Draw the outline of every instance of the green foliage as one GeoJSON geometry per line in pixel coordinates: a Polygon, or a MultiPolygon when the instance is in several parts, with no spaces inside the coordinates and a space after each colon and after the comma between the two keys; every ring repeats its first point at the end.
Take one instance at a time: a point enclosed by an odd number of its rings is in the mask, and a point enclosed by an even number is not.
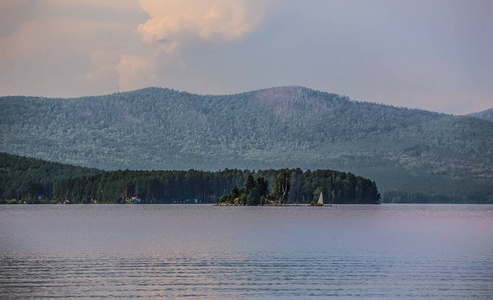
{"type": "Polygon", "coordinates": [[[228,169],[216,172],[191,170],[187,171],[131,171],[127,170],[103,171],[48,162],[41,160],[0,153],[0,177],[1,203],[50,203],[54,200],[68,200],[72,203],[124,203],[132,197],[140,197],[144,203],[181,203],[187,199],[196,199],[203,203],[215,203],[218,199],[222,203],[245,205],[261,205],[279,199],[269,195],[269,180],[277,179],[278,195],[286,195],[280,203],[309,203],[315,190],[331,189],[332,194],[338,195],[334,199],[334,203],[378,203],[380,195],[374,182],[358,176],[330,170],[303,171],[299,169],[287,170],[261,170],[254,172],[247,170],[228,169]],[[291,191],[288,195],[283,188],[291,191]]]}
{"type": "Polygon", "coordinates": [[[248,195],[244,193],[240,195],[238,203],[240,205],[247,205],[248,201],[248,196],[250,195],[248,195]]]}
{"type": "Polygon", "coordinates": [[[383,201],[386,203],[459,203],[482,204],[493,204],[490,198],[478,192],[466,195],[462,198],[455,198],[451,199],[442,195],[436,194],[424,194],[419,192],[411,191],[393,190],[395,191],[389,191],[384,194],[383,201]]]}
{"type": "Polygon", "coordinates": [[[221,203],[245,205],[259,205],[272,204],[299,203],[311,204],[316,205],[316,201],[313,201],[313,194],[323,192],[330,196],[330,203],[349,204],[379,204],[381,196],[374,181],[348,173],[341,172],[330,170],[302,171],[298,169],[289,170],[284,168],[283,170],[260,170],[254,173],[248,174],[253,178],[246,180],[245,184],[253,184],[248,188],[241,188],[239,189],[235,186],[232,193],[223,195],[219,198],[221,203]],[[271,194],[269,194],[268,184],[268,180],[275,181],[271,194]],[[234,199],[239,197],[239,200],[235,204],[234,199]],[[253,180],[254,176],[258,179],[253,180]]]}
{"type": "Polygon", "coordinates": [[[277,175],[275,179],[275,184],[273,188],[273,197],[279,204],[283,204],[287,202],[288,197],[290,188],[291,188],[290,178],[290,174],[288,170],[284,169],[285,170],[282,170],[281,174],[277,175]]]}
{"type": "Polygon", "coordinates": [[[246,194],[250,194],[251,192],[256,186],[254,179],[252,174],[250,174],[247,179],[247,180],[245,184],[245,192],[246,194]]]}
{"type": "Polygon", "coordinates": [[[23,157],[0,152],[0,203],[8,203],[12,204],[17,202],[22,203],[26,202],[30,204],[37,203],[45,203],[54,197],[53,192],[53,187],[56,182],[65,179],[101,173],[103,171],[44,161],[39,159],[23,157]]]}
{"type": "Polygon", "coordinates": [[[317,187],[317,188],[313,193],[313,202],[316,203],[318,202],[318,197],[319,199],[321,192],[322,194],[322,189],[321,187],[317,187]]]}
{"type": "Polygon", "coordinates": [[[220,195],[219,201],[220,203],[224,203],[233,204],[233,199],[235,198],[231,198],[229,194],[225,194],[221,196],[220,195]]]}
{"type": "Polygon", "coordinates": [[[227,168],[250,169],[271,168],[336,169],[368,177],[377,182],[383,194],[394,191],[419,193],[433,201],[438,196],[453,202],[474,202],[476,196],[493,203],[493,122],[465,116],[454,116],[413,109],[401,108],[372,103],[351,101],[346,97],[299,87],[284,87],[224,96],[203,96],[166,89],[154,88],[102,96],[67,99],[53,99],[34,97],[0,97],[0,151],[107,170],[127,169],[138,170],[180,170],[197,169],[215,171],[227,168]]]}
{"type": "Polygon", "coordinates": [[[268,182],[262,177],[260,177],[255,180],[253,174],[249,174],[247,179],[245,183],[245,187],[240,189],[235,186],[233,188],[231,194],[225,194],[220,197],[220,202],[223,203],[241,205],[254,206],[263,205],[265,204],[265,200],[269,192],[268,186],[268,182]],[[238,198],[237,202],[233,201],[238,198]],[[227,199],[229,201],[224,201],[227,199]],[[222,202],[221,199],[224,199],[222,202]]]}
{"type": "Polygon", "coordinates": [[[253,187],[257,190],[255,192],[261,197],[266,197],[269,193],[269,188],[267,180],[263,177],[259,177],[255,182],[255,187],[253,187]]]}

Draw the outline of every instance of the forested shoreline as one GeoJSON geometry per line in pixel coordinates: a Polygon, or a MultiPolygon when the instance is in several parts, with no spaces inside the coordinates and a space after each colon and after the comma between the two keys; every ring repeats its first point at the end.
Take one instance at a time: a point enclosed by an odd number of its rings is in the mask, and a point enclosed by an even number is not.
{"type": "Polygon", "coordinates": [[[53,162],[43,160],[34,158],[21,156],[0,152],[0,204],[11,203],[9,204],[22,203],[28,203],[32,204],[39,203],[50,203],[50,200],[54,200],[53,187],[56,182],[69,178],[73,178],[83,176],[93,175],[104,171],[92,168],[88,168],[53,162]]]}
{"type": "MultiPolygon", "coordinates": [[[[68,200],[74,203],[124,203],[133,197],[138,197],[144,203],[216,203],[222,195],[231,193],[234,187],[244,187],[249,177],[266,179],[270,190],[276,177],[284,170],[261,170],[253,172],[248,170],[227,169],[215,172],[193,170],[185,171],[138,171],[122,170],[107,172],[90,176],[66,179],[55,183],[53,189],[54,198],[58,200],[68,200]]],[[[303,171],[299,169],[286,170],[290,176],[291,189],[286,203],[309,203],[323,191],[328,195],[331,195],[333,203],[379,203],[380,195],[376,186],[375,182],[353,174],[329,170],[303,171]]]]}
{"type": "Polygon", "coordinates": [[[142,203],[216,203],[222,195],[231,193],[234,187],[243,188],[250,176],[254,179],[264,178],[268,189],[271,190],[276,177],[283,172],[289,173],[290,191],[285,203],[309,203],[322,192],[330,198],[332,203],[379,203],[380,195],[374,181],[349,173],[328,170],[304,171],[300,169],[264,170],[253,171],[247,170],[227,169],[215,172],[194,170],[182,171],[132,171],[128,170],[104,171],[54,163],[2,153],[0,190],[2,203],[55,203],[68,200],[72,203],[125,203],[132,198],[140,198],[142,203]]]}

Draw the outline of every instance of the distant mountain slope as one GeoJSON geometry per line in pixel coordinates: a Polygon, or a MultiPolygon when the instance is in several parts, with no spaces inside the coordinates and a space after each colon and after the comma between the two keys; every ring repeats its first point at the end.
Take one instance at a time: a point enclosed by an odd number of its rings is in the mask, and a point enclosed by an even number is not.
{"type": "Polygon", "coordinates": [[[491,108],[483,111],[474,113],[468,114],[468,116],[471,116],[479,118],[486,120],[493,121],[493,108],[491,108]]]}
{"type": "Polygon", "coordinates": [[[385,201],[427,201],[443,197],[460,202],[493,202],[493,122],[464,116],[452,116],[426,111],[353,101],[345,97],[298,87],[282,87],[224,96],[198,95],[166,89],[152,88],[103,96],[68,99],[54,99],[30,97],[0,97],[2,133],[0,151],[38,157],[43,159],[106,169],[194,169],[213,170],[229,168],[250,169],[284,168],[333,169],[350,172],[376,180],[385,201]]]}

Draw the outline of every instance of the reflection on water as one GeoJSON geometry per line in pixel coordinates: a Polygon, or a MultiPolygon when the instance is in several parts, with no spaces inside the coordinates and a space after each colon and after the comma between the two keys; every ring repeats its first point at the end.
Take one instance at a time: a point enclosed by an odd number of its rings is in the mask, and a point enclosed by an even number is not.
{"type": "Polygon", "coordinates": [[[493,292],[493,206],[439,205],[399,205],[316,207],[216,207],[205,205],[45,205],[41,206],[0,206],[0,298],[53,297],[71,298],[80,297],[153,297],[174,298],[178,297],[205,298],[305,298],[310,296],[354,298],[445,298],[492,299],[493,292]]]}

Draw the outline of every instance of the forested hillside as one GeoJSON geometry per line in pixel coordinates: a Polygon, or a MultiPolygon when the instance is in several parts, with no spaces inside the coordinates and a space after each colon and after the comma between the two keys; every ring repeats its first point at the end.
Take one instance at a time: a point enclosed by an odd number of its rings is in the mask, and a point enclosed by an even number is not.
{"type": "Polygon", "coordinates": [[[424,111],[349,100],[349,98],[299,87],[285,87],[221,96],[198,95],[158,88],[150,88],[126,93],[70,99],[53,99],[17,96],[0,98],[1,151],[108,170],[123,169],[148,170],[198,169],[202,170],[292,168],[313,169],[335,169],[364,176],[376,181],[383,195],[383,202],[432,201],[461,202],[493,202],[493,122],[465,116],[453,116],[424,111]]]}
{"type": "Polygon", "coordinates": [[[65,179],[98,174],[103,171],[92,169],[45,161],[43,160],[25,157],[4,153],[0,153],[0,203],[8,203],[11,199],[13,204],[19,201],[30,203],[42,203],[54,198],[53,191],[53,185],[57,182],[65,179]]]}
{"type": "Polygon", "coordinates": [[[480,118],[486,120],[493,121],[493,108],[492,108],[479,112],[468,114],[468,116],[470,116],[480,118]]]}

